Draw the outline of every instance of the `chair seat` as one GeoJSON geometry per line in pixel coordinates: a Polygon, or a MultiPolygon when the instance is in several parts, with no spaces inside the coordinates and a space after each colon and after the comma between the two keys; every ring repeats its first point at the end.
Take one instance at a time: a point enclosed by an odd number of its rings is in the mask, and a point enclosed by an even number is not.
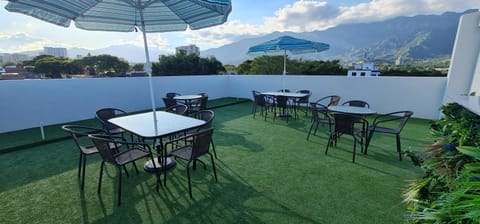
{"type": "Polygon", "coordinates": [[[98,153],[98,149],[94,146],[96,145],[90,145],[86,146],[82,146],[81,149],[84,154],[89,155],[93,154],[98,153]]]}
{"type": "Polygon", "coordinates": [[[124,165],[135,160],[148,156],[149,154],[148,152],[137,149],[134,149],[118,154],[115,160],[119,165],[124,165]]]}
{"type": "Polygon", "coordinates": [[[114,128],[116,129],[111,129],[110,128],[109,133],[114,135],[117,134],[124,133],[125,131],[124,129],[118,128],[114,128]]]}
{"type": "Polygon", "coordinates": [[[369,131],[372,131],[384,133],[394,134],[398,133],[398,131],[392,128],[383,127],[377,126],[371,126],[370,128],[369,126],[369,131]]]}
{"type": "Polygon", "coordinates": [[[190,145],[186,146],[183,147],[179,148],[178,148],[174,150],[169,153],[172,157],[173,156],[181,158],[185,160],[189,160],[191,159],[192,151],[192,146],[190,145]]]}

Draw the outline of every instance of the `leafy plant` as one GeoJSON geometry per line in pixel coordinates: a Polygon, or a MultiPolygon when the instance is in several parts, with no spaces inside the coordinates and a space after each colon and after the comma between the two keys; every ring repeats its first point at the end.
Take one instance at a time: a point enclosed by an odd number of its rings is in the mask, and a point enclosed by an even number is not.
{"type": "MultiPolygon", "coordinates": [[[[438,137],[434,143],[425,149],[426,158],[422,159],[421,166],[425,173],[423,178],[411,183],[404,196],[404,200],[407,204],[407,208],[410,212],[409,221],[413,223],[480,223],[480,147],[480,117],[457,104],[449,104],[441,107],[445,116],[432,126],[432,135],[438,137]]],[[[419,163],[414,160],[415,156],[411,155],[412,161],[419,163]]]]}

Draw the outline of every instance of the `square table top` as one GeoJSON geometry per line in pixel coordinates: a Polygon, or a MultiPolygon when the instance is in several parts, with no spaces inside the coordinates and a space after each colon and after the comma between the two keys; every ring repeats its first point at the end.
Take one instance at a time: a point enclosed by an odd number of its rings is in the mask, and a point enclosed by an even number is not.
{"type": "Polygon", "coordinates": [[[193,118],[187,116],[179,115],[163,111],[156,111],[157,123],[157,131],[155,134],[153,111],[149,112],[130,115],[112,118],[107,121],[119,127],[135,134],[142,137],[147,138],[157,138],[179,132],[198,127],[206,123],[205,121],[193,118]]]}
{"type": "Polygon", "coordinates": [[[367,115],[376,114],[376,111],[373,110],[365,107],[360,107],[341,105],[343,106],[338,105],[336,106],[332,106],[328,107],[328,110],[335,112],[346,113],[350,114],[363,115],[367,115]]]}
{"type": "Polygon", "coordinates": [[[296,98],[300,98],[308,96],[310,94],[301,93],[285,92],[277,92],[273,91],[271,92],[262,92],[261,94],[265,95],[274,96],[283,96],[296,98]]]}

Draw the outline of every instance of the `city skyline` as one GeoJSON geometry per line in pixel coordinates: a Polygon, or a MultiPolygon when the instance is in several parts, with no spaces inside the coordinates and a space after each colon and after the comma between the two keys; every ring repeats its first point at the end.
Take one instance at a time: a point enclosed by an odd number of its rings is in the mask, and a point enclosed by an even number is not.
{"type": "MultiPolygon", "coordinates": [[[[202,50],[218,47],[246,38],[260,36],[277,31],[308,32],[316,30],[322,30],[342,24],[380,21],[399,16],[412,16],[420,14],[438,14],[448,11],[460,12],[473,8],[478,8],[479,4],[476,0],[466,0],[461,2],[448,0],[376,0],[372,1],[364,0],[319,1],[311,0],[300,0],[261,1],[245,0],[243,1],[232,1],[233,9],[227,22],[222,25],[201,30],[180,32],[148,34],[149,45],[153,49],[174,53],[177,46],[195,44],[202,50]]],[[[0,6],[0,27],[0,53],[11,53],[34,50],[41,50],[44,46],[51,47],[97,49],[115,45],[130,44],[142,46],[141,33],[95,32],[78,29],[72,25],[68,28],[53,25],[22,14],[8,12],[4,8],[8,1],[1,1],[0,6]]]]}

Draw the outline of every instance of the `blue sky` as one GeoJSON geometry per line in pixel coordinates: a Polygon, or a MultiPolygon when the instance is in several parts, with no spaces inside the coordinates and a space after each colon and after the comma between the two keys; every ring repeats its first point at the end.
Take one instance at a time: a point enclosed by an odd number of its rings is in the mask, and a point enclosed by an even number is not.
{"type": "MultiPolygon", "coordinates": [[[[222,25],[201,30],[180,32],[153,34],[148,34],[149,46],[170,53],[174,52],[175,47],[183,45],[195,44],[203,50],[224,45],[246,38],[260,36],[277,31],[307,32],[317,30],[323,30],[342,24],[380,21],[400,16],[412,16],[422,14],[438,14],[448,11],[461,12],[467,9],[480,7],[480,0],[322,0],[232,0],[233,9],[226,23],[222,25]]],[[[7,12],[4,7],[8,1],[1,0],[0,5],[0,53],[10,53],[31,50],[42,50],[43,46],[72,48],[77,47],[92,49],[104,48],[112,45],[129,44],[143,46],[141,33],[94,32],[81,30],[74,27],[65,28],[50,24],[21,14],[7,12]]]]}

